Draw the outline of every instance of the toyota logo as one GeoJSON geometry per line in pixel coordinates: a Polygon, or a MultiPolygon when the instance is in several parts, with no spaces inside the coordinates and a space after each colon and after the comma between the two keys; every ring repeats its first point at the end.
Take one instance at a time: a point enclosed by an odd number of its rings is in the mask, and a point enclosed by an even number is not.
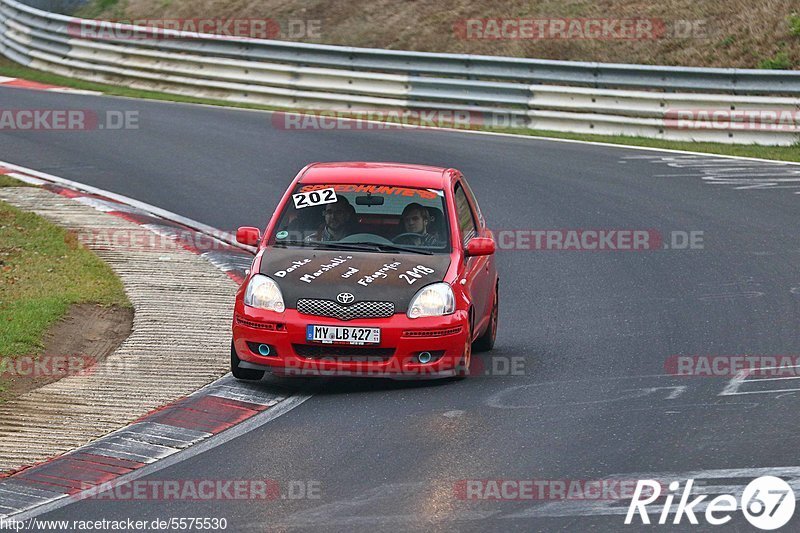
{"type": "Polygon", "coordinates": [[[349,304],[353,302],[355,298],[353,294],[344,292],[337,295],[337,301],[342,304],[349,304]]]}

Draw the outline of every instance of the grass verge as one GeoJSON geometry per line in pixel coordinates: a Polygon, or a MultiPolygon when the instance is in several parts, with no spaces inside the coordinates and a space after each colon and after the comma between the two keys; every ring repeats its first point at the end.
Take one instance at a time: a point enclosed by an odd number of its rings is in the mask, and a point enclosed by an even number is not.
{"type": "MultiPolygon", "coordinates": [[[[787,161],[800,162],[800,144],[784,146],[735,145],[715,143],[668,141],[641,137],[582,134],[523,129],[485,129],[493,132],[532,136],[538,136],[626,145],[699,152],[721,155],[727,155],[787,161]]],[[[103,92],[108,95],[184,103],[192,103],[237,108],[276,111],[287,111],[286,109],[261,105],[231,102],[211,99],[200,98],[93,83],[34,70],[16,64],[0,56],[0,76],[18,77],[43,83],[103,92]]]]}
{"type": "Polygon", "coordinates": [[[67,313],[71,305],[85,303],[131,307],[120,281],[109,266],[91,252],[80,245],[77,236],[32,213],[25,212],[0,201],[0,359],[33,354],[42,349],[43,336],[52,325],[67,313]]]}
{"type": "Polygon", "coordinates": [[[639,137],[625,136],[592,135],[533,130],[522,130],[509,129],[492,131],[524,135],[553,137],[567,139],[646,147],[707,153],[712,154],[800,162],[800,144],[789,146],[732,145],[722,143],[669,141],[639,137]]]}
{"type": "Polygon", "coordinates": [[[32,186],[13,178],[3,174],[0,174],[0,188],[9,187],[17,187],[32,186]]]}
{"type": "Polygon", "coordinates": [[[78,89],[102,92],[107,95],[173,102],[202,104],[250,109],[282,110],[278,108],[253,104],[229,102],[218,100],[171,94],[162,92],[133,89],[127,87],[95,83],[36,70],[19,65],[0,55],[0,76],[20,78],[41,83],[74,88],[78,89]]]}

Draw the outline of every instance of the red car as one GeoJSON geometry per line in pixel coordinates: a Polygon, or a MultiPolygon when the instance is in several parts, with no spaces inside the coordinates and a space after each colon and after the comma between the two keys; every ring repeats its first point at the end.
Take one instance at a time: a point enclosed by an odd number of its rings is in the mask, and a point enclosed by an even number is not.
{"type": "Polygon", "coordinates": [[[495,341],[498,318],[498,276],[494,262],[495,242],[464,176],[458,170],[425,166],[384,163],[314,163],[301,170],[281,200],[263,236],[256,227],[241,227],[237,232],[238,242],[259,247],[251,269],[236,296],[231,355],[231,371],[237,379],[258,380],[267,372],[285,376],[366,376],[400,378],[464,377],[469,374],[472,350],[491,350],[495,341]]]}

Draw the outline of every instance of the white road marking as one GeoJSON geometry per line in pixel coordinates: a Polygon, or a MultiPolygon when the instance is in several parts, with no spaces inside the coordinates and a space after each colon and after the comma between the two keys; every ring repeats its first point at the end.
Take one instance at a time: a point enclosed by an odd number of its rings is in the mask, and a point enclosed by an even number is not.
{"type": "Polygon", "coordinates": [[[638,159],[676,169],[686,169],[690,172],[679,173],[657,174],[651,177],[660,178],[700,178],[706,184],[731,186],[736,190],[785,189],[795,189],[800,188],[800,168],[791,162],[755,160],[750,160],[739,162],[726,158],[721,158],[717,156],[703,156],[685,155],[683,156],[628,156],[623,159],[638,159]]]}
{"type": "Polygon", "coordinates": [[[53,88],[44,89],[49,92],[69,94],[84,95],[102,95],[103,93],[96,91],[80,89],[71,88],[67,87],[57,87],[53,88]]]}
{"type": "MultiPolygon", "coordinates": [[[[765,394],[774,394],[800,392],[800,388],[757,390],[741,390],[744,385],[784,380],[791,379],[800,379],[800,376],[792,377],[764,378],[756,377],[748,379],[754,371],[753,369],[744,369],[737,373],[735,377],[730,380],[723,390],[717,396],[731,396],[742,395],[765,394]]],[[[779,367],[767,367],[759,368],[760,371],[769,370],[775,370],[792,369],[800,368],[800,365],[788,365],[779,367]]]]}
{"type": "Polygon", "coordinates": [[[765,382],[774,381],[785,380],[800,379],[800,376],[792,376],[790,377],[786,377],[764,378],[756,378],[749,380],[752,382],[765,382]]]}
{"type": "Polygon", "coordinates": [[[46,181],[36,178],[19,173],[8,173],[7,176],[32,185],[41,185],[47,183],[46,181]]]}
{"type": "Polygon", "coordinates": [[[737,373],[729,382],[723,390],[718,396],[728,396],[737,394],[737,392],[741,385],[749,374],[751,370],[742,370],[737,373]]]}
{"type": "MultiPolygon", "coordinates": [[[[674,380],[681,377],[666,374],[635,376],[622,376],[585,380],[552,381],[513,386],[497,392],[489,397],[485,402],[488,407],[499,409],[540,409],[544,407],[537,399],[531,399],[531,405],[523,401],[515,405],[514,401],[520,401],[520,393],[527,390],[550,386],[557,386],[566,383],[576,383],[595,384],[606,381],[631,380],[639,380],[645,378],[666,378],[674,380]]],[[[557,407],[602,404],[630,400],[656,395],[660,391],[670,391],[658,399],[675,400],[687,391],[687,386],[683,385],[647,387],[613,390],[598,389],[597,393],[610,395],[597,400],[575,401],[559,401],[557,407]]],[[[649,405],[642,408],[634,408],[630,410],[648,410],[658,407],[649,405]]],[[[704,404],[687,404],[686,406],[706,405],[704,404]]],[[[671,407],[680,407],[676,405],[671,407]]]]}
{"type": "Polygon", "coordinates": [[[763,297],[765,293],[757,291],[747,291],[739,293],[728,293],[704,295],[697,298],[699,301],[705,301],[732,300],[738,298],[745,298],[747,299],[752,298],[763,297]]]}
{"type": "MultiPolygon", "coordinates": [[[[737,508],[745,487],[753,479],[766,475],[780,477],[786,480],[794,491],[796,499],[800,498],[800,467],[777,467],[771,468],[721,469],[680,472],[669,472],[614,474],[603,479],[635,480],[652,479],[667,484],[671,481],[676,480],[682,483],[689,479],[695,479],[695,484],[691,492],[694,495],[706,494],[710,495],[733,494],[737,501],[737,508]],[[733,485],[730,480],[738,480],[733,485]]],[[[629,500],[565,500],[541,503],[537,503],[521,511],[503,515],[496,518],[512,519],[545,517],[608,516],[627,514],[629,500]]],[[[703,514],[710,497],[694,506],[696,514],[703,514]]],[[[677,501],[670,508],[670,515],[674,515],[678,505],[677,501]]],[[[660,512],[662,506],[653,509],[654,513],[660,512]]]]}
{"type": "Polygon", "coordinates": [[[686,386],[670,386],[666,387],[655,387],[647,389],[648,394],[654,393],[660,390],[669,390],[673,391],[664,399],[672,400],[677,398],[685,392],[687,388],[686,386]]]}

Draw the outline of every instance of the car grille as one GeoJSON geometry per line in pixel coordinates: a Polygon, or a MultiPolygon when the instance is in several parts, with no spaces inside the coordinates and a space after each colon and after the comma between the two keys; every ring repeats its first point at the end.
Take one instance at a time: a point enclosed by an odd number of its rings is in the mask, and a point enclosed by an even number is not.
{"type": "Polygon", "coordinates": [[[303,314],[335,318],[346,321],[355,319],[372,318],[383,318],[392,316],[394,313],[394,304],[390,302],[360,301],[346,306],[331,300],[315,299],[299,299],[297,302],[297,311],[303,314]]]}
{"type": "Polygon", "coordinates": [[[308,359],[312,359],[335,358],[339,360],[371,362],[372,361],[385,361],[390,359],[394,355],[395,349],[391,348],[356,347],[346,346],[316,345],[292,344],[293,348],[298,356],[308,359]]]}

